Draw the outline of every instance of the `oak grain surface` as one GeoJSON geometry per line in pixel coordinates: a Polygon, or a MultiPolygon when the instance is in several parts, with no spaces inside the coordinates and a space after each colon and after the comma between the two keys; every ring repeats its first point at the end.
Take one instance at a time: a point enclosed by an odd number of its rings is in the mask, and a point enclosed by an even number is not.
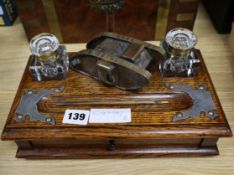
{"type": "MultiPolygon", "coordinates": [[[[12,142],[0,142],[0,175],[17,174],[17,175],[24,174],[24,175],[31,174],[37,175],[38,174],[97,174],[179,174],[181,175],[186,174],[199,175],[204,174],[208,175],[229,174],[234,174],[234,168],[233,164],[234,158],[234,138],[220,139],[218,144],[220,151],[220,156],[201,158],[165,158],[143,159],[118,159],[74,160],[27,160],[15,158],[16,145],[12,142]]],[[[206,63],[215,87],[225,112],[231,128],[234,128],[234,90],[233,71],[234,62],[232,54],[228,44],[228,35],[217,35],[202,6],[200,7],[194,31],[197,35],[199,40],[197,46],[201,51],[206,63]]],[[[29,55],[28,44],[21,24],[18,20],[13,27],[1,27],[0,30],[0,81],[0,130],[2,130],[18,86],[29,55]]],[[[85,45],[67,44],[68,51],[76,51],[84,48],[85,45]]]]}

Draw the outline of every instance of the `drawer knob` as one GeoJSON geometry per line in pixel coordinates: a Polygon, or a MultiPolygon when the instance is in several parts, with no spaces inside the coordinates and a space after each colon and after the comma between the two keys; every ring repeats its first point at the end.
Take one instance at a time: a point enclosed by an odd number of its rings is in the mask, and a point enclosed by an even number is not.
{"type": "Polygon", "coordinates": [[[116,148],[115,140],[109,140],[109,142],[107,148],[109,151],[114,151],[116,148]]]}

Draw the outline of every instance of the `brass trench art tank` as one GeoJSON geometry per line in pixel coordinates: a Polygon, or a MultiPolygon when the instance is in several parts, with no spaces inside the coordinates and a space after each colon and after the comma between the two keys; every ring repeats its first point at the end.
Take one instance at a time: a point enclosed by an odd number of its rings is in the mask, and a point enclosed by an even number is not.
{"type": "Polygon", "coordinates": [[[70,60],[70,68],[74,70],[89,76],[93,77],[93,78],[108,84],[113,85],[121,89],[129,90],[133,90],[138,89],[145,85],[149,83],[151,77],[151,73],[147,69],[148,66],[156,61],[156,58],[162,57],[165,53],[163,49],[159,47],[153,45],[136,39],[121,35],[113,33],[102,33],[90,41],[87,45],[87,49],[79,52],[70,60]]]}

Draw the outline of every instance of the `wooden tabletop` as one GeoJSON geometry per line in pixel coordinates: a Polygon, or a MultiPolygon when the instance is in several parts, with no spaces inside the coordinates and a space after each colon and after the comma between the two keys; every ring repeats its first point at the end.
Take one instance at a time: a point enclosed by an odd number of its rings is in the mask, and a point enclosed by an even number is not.
{"type": "MultiPolygon", "coordinates": [[[[49,174],[63,175],[66,174],[125,174],[169,174],[177,175],[186,174],[198,175],[203,174],[207,175],[234,174],[234,168],[233,164],[234,158],[234,138],[220,139],[218,144],[220,151],[220,155],[215,157],[189,158],[158,158],[136,159],[116,159],[72,160],[28,160],[15,158],[16,146],[14,142],[0,142],[0,174],[20,175],[21,174],[28,175],[33,173],[34,175],[49,174]]],[[[204,7],[200,7],[194,30],[198,38],[198,43],[197,48],[201,50],[214,84],[230,125],[233,130],[234,128],[234,83],[233,79],[234,71],[234,62],[231,50],[228,45],[228,35],[220,35],[216,33],[203,8],[204,7]]],[[[13,27],[0,27],[0,79],[0,130],[2,130],[23,73],[29,54],[28,43],[22,25],[18,20],[13,27]]],[[[67,44],[68,51],[77,51],[83,49],[85,44],[67,44]]]]}

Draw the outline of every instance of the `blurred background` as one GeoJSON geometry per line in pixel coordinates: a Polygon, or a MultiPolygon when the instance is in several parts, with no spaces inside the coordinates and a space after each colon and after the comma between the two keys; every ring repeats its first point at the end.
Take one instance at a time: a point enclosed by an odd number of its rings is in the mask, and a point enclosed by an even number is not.
{"type": "Polygon", "coordinates": [[[232,0],[205,0],[201,1],[197,0],[146,0],[142,1],[138,0],[0,0],[0,26],[14,26],[14,22],[17,18],[21,19],[15,22],[15,24],[22,23],[25,32],[28,40],[39,33],[46,32],[53,33],[59,38],[60,42],[69,43],[79,43],[86,42],[95,35],[101,32],[110,31],[138,38],[142,40],[152,41],[153,40],[162,40],[168,30],[177,27],[184,27],[193,30],[198,11],[199,3],[203,4],[216,31],[221,34],[226,34],[231,32],[231,28],[234,17],[234,4],[232,0]]]}

